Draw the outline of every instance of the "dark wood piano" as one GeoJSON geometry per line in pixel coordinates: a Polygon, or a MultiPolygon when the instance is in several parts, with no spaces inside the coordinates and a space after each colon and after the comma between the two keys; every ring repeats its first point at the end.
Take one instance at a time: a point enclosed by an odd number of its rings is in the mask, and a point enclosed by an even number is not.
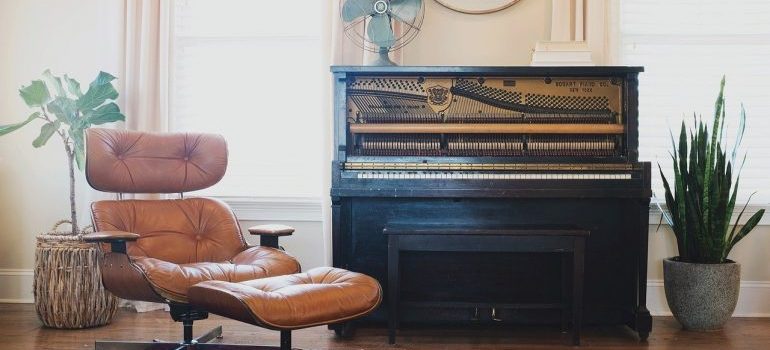
{"type": "MultiPolygon", "coordinates": [[[[646,288],[649,204],[651,195],[649,162],[638,162],[637,76],[642,67],[382,67],[336,66],[331,69],[334,76],[334,158],[332,170],[333,265],[375,276],[385,287],[387,279],[387,238],[382,234],[385,225],[437,223],[463,227],[499,225],[570,225],[590,230],[585,261],[585,324],[627,324],[645,340],[651,329],[651,318],[646,307],[646,288]]],[[[561,299],[559,254],[405,252],[401,257],[401,301],[434,301],[434,307],[405,309],[401,314],[402,323],[455,324],[559,324],[559,310],[497,308],[495,318],[482,305],[529,303],[548,304],[561,299]],[[467,302],[467,307],[442,307],[441,301],[467,302]]],[[[368,320],[385,321],[385,308],[381,307],[368,320]]]]}

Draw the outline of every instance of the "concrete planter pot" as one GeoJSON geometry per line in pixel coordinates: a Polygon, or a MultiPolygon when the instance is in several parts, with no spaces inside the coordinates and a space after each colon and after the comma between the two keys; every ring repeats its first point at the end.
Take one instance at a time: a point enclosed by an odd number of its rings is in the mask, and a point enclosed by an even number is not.
{"type": "Polygon", "coordinates": [[[714,330],[721,329],[730,318],[736,306],[739,293],[740,281],[740,264],[731,261],[721,264],[708,264],[690,263],[678,261],[678,257],[664,259],[664,285],[667,302],[674,316],[685,329],[700,331],[714,330]]]}

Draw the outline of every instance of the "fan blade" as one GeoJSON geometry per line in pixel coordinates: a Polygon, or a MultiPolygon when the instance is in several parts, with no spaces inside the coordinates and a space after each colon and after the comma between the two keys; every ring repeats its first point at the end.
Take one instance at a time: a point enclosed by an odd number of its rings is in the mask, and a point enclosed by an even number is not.
{"type": "Polygon", "coordinates": [[[343,4],[342,13],[342,17],[345,22],[350,22],[359,17],[370,15],[375,13],[374,6],[376,0],[348,0],[343,4]]]}
{"type": "Polygon", "coordinates": [[[392,47],[395,41],[395,37],[391,27],[390,18],[388,15],[374,15],[371,19],[367,28],[367,33],[370,40],[376,45],[380,47],[388,48],[392,47]]]}
{"type": "Polygon", "coordinates": [[[422,0],[390,0],[390,12],[394,15],[398,17],[402,20],[406,22],[413,22],[419,13],[421,9],[422,5],[422,0]]]}

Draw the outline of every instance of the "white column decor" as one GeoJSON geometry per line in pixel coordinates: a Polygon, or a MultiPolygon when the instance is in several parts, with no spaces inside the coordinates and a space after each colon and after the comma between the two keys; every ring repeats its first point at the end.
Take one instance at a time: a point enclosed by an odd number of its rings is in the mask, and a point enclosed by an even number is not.
{"type": "Polygon", "coordinates": [[[531,64],[533,66],[588,66],[595,65],[592,56],[592,52],[585,40],[585,25],[586,11],[585,0],[552,0],[551,36],[549,41],[539,41],[533,50],[531,64]]]}

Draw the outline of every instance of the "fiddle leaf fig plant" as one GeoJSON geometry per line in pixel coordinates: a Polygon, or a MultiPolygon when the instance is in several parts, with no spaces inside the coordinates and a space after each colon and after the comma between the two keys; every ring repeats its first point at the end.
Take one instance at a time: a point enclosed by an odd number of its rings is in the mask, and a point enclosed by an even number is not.
{"type": "Polygon", "coordinates": [[[33,147],[38,148],[43,146],[56,134],[62,140],[68,161],[70,186],[70,209],[72,234],[77,234],[81,231],[77,221],[75,201],[75,166],[82,171],[85,163],[84,131],[93,125],[97,125],[126,120],[115,101],[119,94],[111,82],[117,78],[108,73],[100,72],[83,93],[80,83],[67,75],[56,76],[46,69],[41,79],[31,81],[29,85],[22,87],[19,91],[21,97],[27,105],[36,110],[22,121],[14,124],[0,125],[0,136],[8,134],[38,120],[42,123],[39,134],[32,142],[33,147]]]}
{"type": "Polygon", "coordinates": [[[717,264],[726,262],[729,253],[736,244],[750,233],[760,221],[765,211],[761,209],[752,215],[742,226],[738,223],[745,212],[748,202],[739,210],[737,218],[731,226],[731,220],[736,204],[741,166],[736,169],[736,157],[745,130],[746,114],[742,104],[735,142],[729,153],[724,144],[725,118],[724,76],[715,105],[713,124],[711,129],[701,120],[695,119],[695,130],[688,131],[683,121],[681,126],[678,144],[671,135],[673,150],[671,154],[673,165],[673,183],[669,182],[662,169],[660,171],[664,186],[667,211],[662,210],[663,218],[673,230],[676,237],[680,261],[695,263],[717,264]]]}

